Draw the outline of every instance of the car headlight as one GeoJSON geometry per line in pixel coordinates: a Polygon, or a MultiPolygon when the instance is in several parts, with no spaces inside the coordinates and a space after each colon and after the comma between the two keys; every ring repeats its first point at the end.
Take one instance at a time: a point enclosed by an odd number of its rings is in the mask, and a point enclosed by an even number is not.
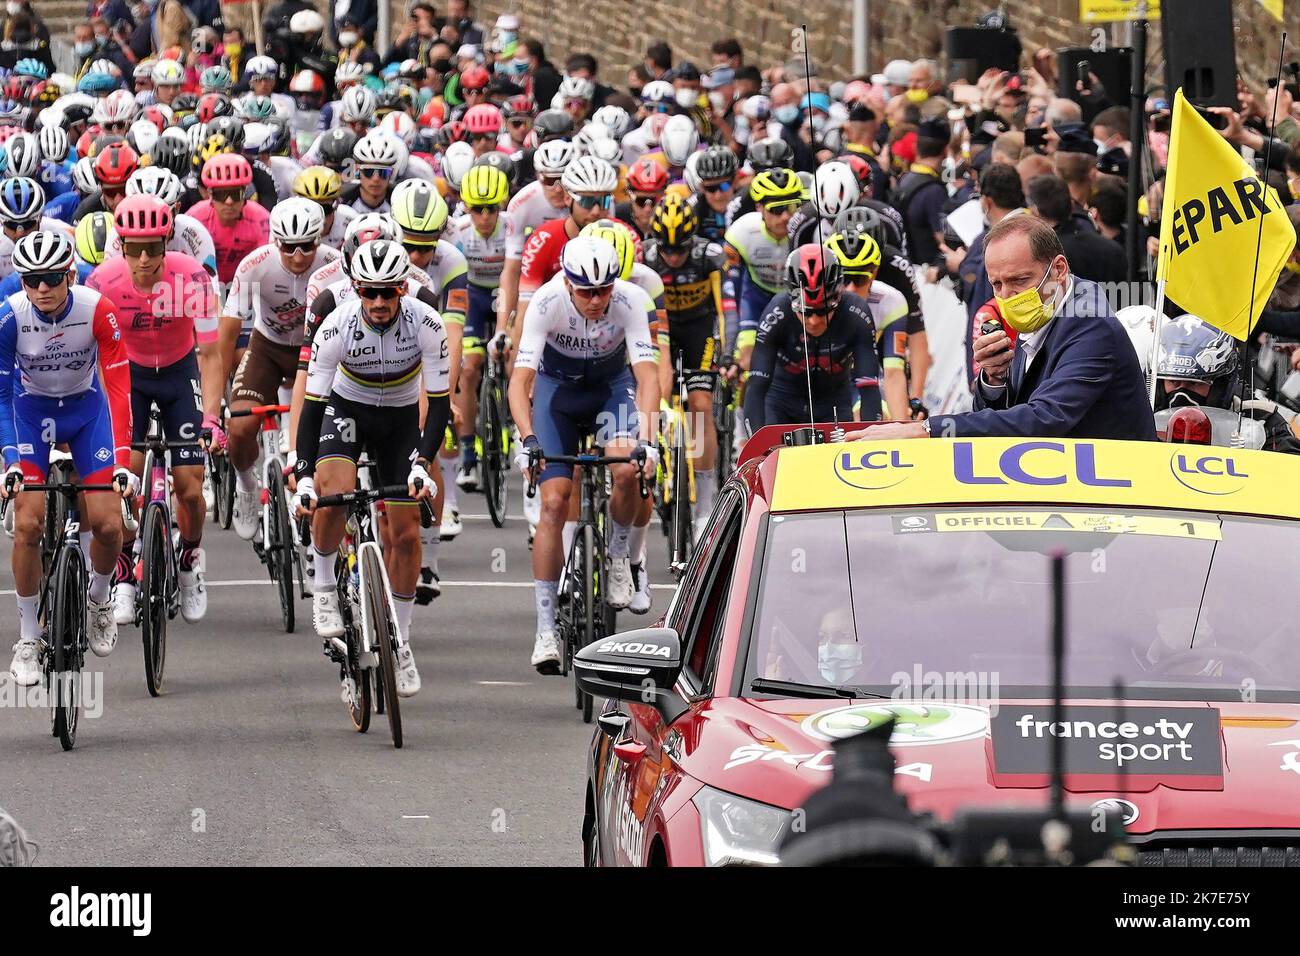
{"type": "Polygon", "coordinates": [[[748,865],[779,865],[778,849],[780,841],[791,821],[792,814],[788,811],[750,800],[704,785],[692,799],[700,814],[705,861],[708,866],[735,864],[748,865]]]}

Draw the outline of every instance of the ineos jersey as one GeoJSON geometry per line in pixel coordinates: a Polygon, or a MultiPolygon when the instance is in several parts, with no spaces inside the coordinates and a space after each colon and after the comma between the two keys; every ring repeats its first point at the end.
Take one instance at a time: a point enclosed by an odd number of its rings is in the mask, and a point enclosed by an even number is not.
{"type": "Polygon", "coordinates": [[[516,368],[530,368],[546,376],[576,383],[608,381],[623,372],[629,364],[656,363],[658,358],[650,330],[654,317],[654,305],[647,293],[632,283],[616,280],[605,314],[597,320],[589,320],[576,310],[563,279],[557,276],[539,289],[530,302],[516,359],[516,368]]]}
{"type": "Polygon", "coordinates": [[[408,295],[399,299],[397,318],[382,328],[365,320],[360,299],[341,305],[322,323],[313,341],[307,381],[307,396],[320,400],[333,393],[346,399],[378,407],[410,406],[418,402],[421,385],[429,396],[445,395],[449,391],[450,351],[445,328],[437,311],[408,295]]]}
{"type": "Polygon", "coordinates": [[[255,250],[242,261],[236,271],[228,293],[223,314],[228,317],[238,318],[246,325],[251,319],[253,329],[277,344],[292,346],[301,345],[307,306],[309,281],[312,275],[321,265],[339,259],[340,253],[330,246],[318,245],[312,268],[299,275],[291,274],[282,264],[278,245],[270,243],[255,250]]]}

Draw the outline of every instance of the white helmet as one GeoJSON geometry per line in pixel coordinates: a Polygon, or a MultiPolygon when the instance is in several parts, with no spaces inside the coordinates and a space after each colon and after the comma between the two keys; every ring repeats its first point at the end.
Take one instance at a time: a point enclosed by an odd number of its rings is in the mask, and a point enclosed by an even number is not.
{"type": "Polygon", "coordinates": [[[30,133],[23,132],[11,136],[4,144],[5,169],[3,174],[7,177],[36,177],[42,157],[40,146],[35,136],[30,133]]]}
{"type": "Polygon", "coordinates": [[[92,121],[101,126],[118,123],[130,123],[135,114],[137,105],[134,95],[124,90],[116,90],[97,102],[92,113],[92,121]]]}
{"type": "Polygon", "coordinates": [[[304,198],[295,196],[276,204],[270,215],[270,235],[276,241],[282,243],[301,243],[318,241],[323,230],[325,216],[324,211],[320,204],[304,198]]]}
{"type": "Polygon", "coordinates": [[[641,129],[645,136],[647,144],[652,147],[660,146],[660,140],[669,115],[662,113],[652,113],[646,117],[642,124],[641,129]]]}
{"type": "Polygon", "coordinates": [[[703,186],[696,168],[701,157],[706,154],[702,151],[696,151],[689,156],[683,168],[683,183],[692,194],[699,192],[703,186]]]}
{"type": "Polygon", "coordinates": [[[12,267],[21,274],[70,270],[75,262],[73,242],[62,233],[50,230],[33,232],[23,236],[15,245],[12,255],[12,267]]]}
{"type": "Polygon", "coordinates": [[[157,126],[150,120],[142,118],[134,121],[128,131],[127,139],[139,155],[152,154],[160,135],[157,126]]]}
{"type": "Polygon", "coordinates": [[[534,169],[540,175],[561,175],[577,155],[577,150],[573,143],[562,140],[552,140],[538,146],[534,154],[534,169]]]}
{"type": "Polygon", "coordinates": [[[184,131],[191,154],[198,151],[200,144],[205,137],[207,124],[203,123],[195,123],[184,131]]]}
{"type": "Polygon", "coordinates": [[[63,110],[58,105],[51,105],[43,108],[37,115],[36,122],[38,126],[44,128],[53,127],[57,127],[61,128],[65,117],[63,110]]]}
{"type": "Polygon", "coordinates": [[[259,122],[249,122],[244,127],[244,140],[242,151],[247,155],[257,155],[270,150],[276,131],[271,124],[259,122]]]}
{"type": "Polygon", "coordinates": [[[402,230],[392,215],[377,213],[362,213],[346,225],[341,247],[345,272],[349,272],[349,263],[357,248],[361,245],[372,240],[381,239],[396,242],[402,238],[402,230]]]}
{"type": "Polygon", "coordinates": [[[360,122],[369,123],[373,118],[377,102],[375,93],[367,87],[358,85],[350,88],[343,93],[340,103],[340,118],[343,123],[360,122]]]}
{"type": "Polygon", "coordinates": [[[668,118],[659,139],[660,147],[665,157],[673,167],[683,167],[691,153],[697,149],[699,144],[699,134],[694,122],[690,117],[683,115],[676,115],[668,118]]]}
{"type": "Polygon", "coordinates": [[[132,71],[132,77],[134,81],[147,81],[152,82],[152,69],[155,63],[152,58],[147,58],[138,62],[134,67],[132,71]]]}
{"type": "Polygon", "coordinates": [[[365,79],[366,73],[364,67],[356,61],[346,60],[339,63],[334,76],[335,87],[340,87],[346,83],[361,82],[365,79]]]}
{"type": "Polygon", "coordinates": [[[617,106],[611,105],[605,105],[596,110],[592,117],[593,121],[602,125],[607,128],[614,139],[619,141],[626,134],[631,124],[631,118],[625,110],[617,106]]]}
{"type": "Polygon", "coordinates": [[[595,93],[595,84],[587,78],[574,76],[564,76],[557,94],[562,106],[565,101],[573,99],[591,100],[595,93]]]}
{"type": "Polygon", "coordinates": [[[277,77],[279,73],[279,67],[275,60],[268,56],[260,55],[251,58],[248,62],[246,69],[249,78],[270,77],[277,77]]]}
{"type": "Polygon", "coordinates": [[[87,74],[92,73],[102,73],[115,78],[122,78],[122,72],[119,66],[111,60],[106,58],[101,58],[91,62],[86,72],[87,74]]]}
{"type": "Polygon", "coordinates": [[[45,159],[54,162],[62,162],[67,155],[69,144],[66,132],[60,125],[47,125],[41,127],[38,136],[41,152],[45,159]]]}
{"type": "Polygon", "coordinates": [[[353,151],[353,158],[358,166],[395,168],[399,157],[396,138],[389,133],[379,130],[372,130],[356,142],[353,151]]]}
{"type": "Polygon", "coordinates": [[[399,242],[376,239],[361,244],[351,258],[350,277],[355,284],[367,286],[396,286],[405,283],[411,271],[410,257],[399,242]]]}
{"type": "Polygon", "coordinates": [[[95,175],[93,158],[86,156],[77,160],[73,167],[71,175],[76,189],[83,197],[98,191],[99,187],[95,175]]]}
{"type": "Polygon", "coordinates": [[[579,148],[581,154],[591,154],[594,142],[600,139],[612,139],[610,132],[603,124],[588,122],[573,138],[573,144],[579,148]]]}
{"type": "Polygon", "coordinates": [[[407,112],[395,110],[386,114],[379,123],[379,128],[394,135],[408,147],[413,143],[417,130],[417,125],[407,112]]]}
{"type": "Polygon", "coordinates": [[[289,22],[289,29],[292,34],[305,34],[322,33],[325,27],[324,20],[318,12],[309,9],[299,11],[293,14],[289,22]]]}
{"type": "Polygon", "coordinates": [[[603,160],[616,166],[621,162],[622,154],[622,147],[615,139],[606,137],[597,139],[591,144],[590,155],[603,160]]]}
{"type": "Polygon", "coordinates": [[[473,149],[468,143],[459,141],[450,144],[444,153],[441,160],[441,173],[452,189],[458,192],[464,176],[475,160],[473,149]]]}
{"type": "Polygon", "coordinates": [[[831,161],[822,164],[813,172],[816,204],[822,216],[829,218],[834,218],[854,204],[860,196],[860,185],[852,169],[846,162],[831,161]]]}
{"type": "Polygon", "coordinates": [[[561,252],[561,268],[571,285],[583,288],[594,288],[610,285],[620,275],[621,265],[618,253],[612,242],[592,236],[579,235],[565,244],[561,252]]]}
{"type": "Polygon", "coordinates": [[[127,181],[125,188],[126,195],[154,195],[170,206],[180,201],[183,190],[183,186],[179,178],[167,168],[156,166],[148,166],[136,170],[127,181]]]}
{"type": "Polygon", "coordinates": [[[644,85],[641,92],[642,101],[649,104],[668,104],[675,103],[675,90],[670,82],[659,80],[653,80],[644,85]]]}
{"type": "Polygon", "coordinates": [[[181,85],[184,80],[184,71],[180,63],[172,59],[162,59],[155,64],[151,73],[153,85],[181,85]]]}
{"type": "Polygon", "coordinates": [[[617,187],[618,177],[615,168],[608,162],[593,156],[581,156],[570,163],[563,173],[562,185],[569,194],[589,193],[598,194],[613,193],[617,187]]]}
{"type": "Polygon", "coordinates": [[[1145,374],[1149,370],[1153,343],[1155,338],[1156,312],[1153,307],[1146,305],[1134,305],[1118,309],[1116,316],[1127,332],[1136,353],[1140,367],[1145,374]]]}

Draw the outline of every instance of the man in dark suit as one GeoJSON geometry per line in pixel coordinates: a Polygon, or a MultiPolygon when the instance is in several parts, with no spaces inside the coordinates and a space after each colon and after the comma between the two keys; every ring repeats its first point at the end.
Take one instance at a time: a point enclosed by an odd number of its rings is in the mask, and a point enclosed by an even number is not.
{"type": "Polygon", "coordinates": [[[972,413],[937,415],[924,422],[890,423],[855,433],[851,438],[884,439],[919,437],[1021,437],[1156,440],[1155,427],[1143,374],[1129,338],[1098,285],[1072,276],[1059,239],[1051,226],[1034,216],[1024,215],[1005,218],[989,230],[985,241],[985,268],[1005,320],[1019,332],[1014,349],[1007,349],[1007,336],[1001,330],[975,339],[974,357],[980,367],[972,413]]]}

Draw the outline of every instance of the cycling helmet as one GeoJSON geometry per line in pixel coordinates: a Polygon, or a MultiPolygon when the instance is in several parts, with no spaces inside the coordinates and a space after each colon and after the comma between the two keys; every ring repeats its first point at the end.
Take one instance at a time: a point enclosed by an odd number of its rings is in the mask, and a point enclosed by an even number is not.
{"type": "Polygon", "coordinates": [[[440,168],[443,177],[447,183],[454,191],[459,192],[463,178],[471,167],[475,158],[472,147],[468,144],[463,142],[451,143],[441,158],[440,168]]]}
{"type": "MultiPolygon", "coordinates": [[[[383,116],[378,126],[379,130],[389,133],[409,149],[410,144],[414,142],[417,125],[408,113],[400,111],[392,111],[383,116]]],[[[403,165],[399,161],[399,166],[403,165]]]]}
{"type": "Polygon", "coordinates": [[[635,162],[629,170],[627,177],[627,185],[630,190],[640,193],[658,194],[664,191],[669,183],[668,173],[663,166],[652,159],[643,157],[635,162]]]}
{"type": "Polygon", "coordinates": [[[112,214],[100,211],[87,214],[78,222],[75,232],[75,245],[78,258],[92,266],[101,264],[104,259],[113,222],[112,214]]]}
{"type": "Polygon", "coordinates": [[[393,190],[390,200],[392,216],[401,228],[406,241],[413,242],[426,241],[432,243],[445,226],[448,218],[448,206],[436,188],[426,181],[411,178],[398,184],[393,190]]]}
{"type": "Polygon", "coordinates": [[[191,153],[188,139],[182,134],[168,130],[160,136],[151,153],[152,165],[165,168],[178,176],[184,176],[189,170],[191,163],[191,153]]]}
{"type": "Polygon", "coordinates": [[[584,77],[572,76],[567,76],[562,79],[557,95],[557,99],[562,104],[570,100],[579,99],[589,102],[595,95],[595,85],[591,80],[584,77]]]}
{"type": "Polygon", "coordinates": [[[636,236],[628,226],[616,220],[605,219],[586,225],[578,235],[592,237],[610,243],[614,248],[618,258],[619,266],[618,278],[626,280],[631,276],[640,251],[636,236]]]}
{"type": "Polygon", "coordinates": [[[335,88],[342,90],[346,84],[355,83],[362,83],[366,77],[366,70],[358,61],[344,60],[338,64],[334,76],[335,88]]]}
{"type": "Polygon", "coordinates": [[[700,154],[700,158],[696,161],[695,170],[696,175],[703,181],[716,180],[729,180],[733,178],[738,170],[739,165],[734,152],[726,146],[711,146],[700,154]]]}
{"type": "Polygon", "coordinates": [[[148,120],[143,118],[135,121],[128,130],[126,141],[141,157],[151,154],[156,145],[159,138],[159,131],[156,125],[148,120]]]}
{"type": "Polygon", "coordinates": [[[653,80],[644,85],[641,92],[641,99],[643,103],[653,106],[670,106],[675,104],[675,90],[671,83],[661,80],[653,80]]]}
{"type": "Polygon", "coordinates": [[[0,220],[7,222],[25,222],[39,218],[45,206],[44,192],[36,181],[27,177],[14,177],[0,181],[0,220]]]}
{"type": "Polygon", "coordinates": [[[325,215],[319,203],[295,195],[277,204],[270,214],[270,236],[279,243],[298,243],[315,242],[319,240],[324,227],[325,215]]]}
{"type": "Polygon", "coordinates": [[[398,160],[398,151],[395,137],[385,131],[373,130],[357,141],[353,149],[352,156],[357,165],[369,167],[394,168],[398,160]]]}
{"type": "Polygon", "coordinates": [[[21,127],[27,110],[13,98],[0,99],[0,125],[16,127],[21,127]]]}
{"type": "Polygon", "coordinates": [[[159,134],[171,125],[175,117],[174,111],[165,104],[153,104],[143,109],[140,113],[140,117],[152,123],[159,134]]]}
{"type": "Polygon", "coordinates": [[[463,120],[471,135],[486,134],[499,134],[502,123],[501,112],[497,107],[491,104],[480,104],[470,108],[464,115],[463,120]]]}
{"type": "Polygon", "coordinates": [[[680,167],[684,165],[689,155],[699,147],[699,132],[694,122],[690,117],[683,115],[670,116],[665,124],[659,140],[661,150],[671,166],[680,167]]]}
{"type": "Polygon", "coordinates": [[[40,146],[35,136],[24,132],[11,136],[4,144],[4,175],[13,176],[31,177],[37,174],[42,158],[40,146]]]}
{"type": "Polygon", "coordinates": [[[792,304],[797,311],[830,311],[838,303],[842,278],[842,269],[836,256],[817,243],[807,243],[792,251],[786,259],[786,278],[792,304]]]}
{"type": "Polygon", "coordinates": [[[82,76],[77,85],[77,91],[96,96],[102,96],[119,87],[119,81],[110,74],[94,72],[88,72],[82,76]]]}
{"type": "Polygon", "coordinates": [[[249,59],[246,69],[249,79],[266,78],[277,78],[279,74],[279,67],[275,60],[268,56],[260,55],[249,59]]]}
{"type": "Polygon", "coordinates": [[[373,119],[376,106],[376,98],[374,92],[367,87],[361,85],[348,88],[342,95],[340,105],[340,120],[345,123],[359,122],[370,123],[373,119]]]}
{"type": "Polygon", "coordinates": [[[346,227],[341,248],[345,273],[350,274],[350,262],[357,249],[364,243],[378,239],[390,241],[399,241],[402,236],[402,230],[390,214],[364,213],[351,221],[346,227]]]}
{"type": "Polygon", "coordinates": [[[45,126],[40,129],[38,136],[38,141],[42,156],[51,162],[60,163],[66,158],[69,146],[67,134],[61,126],[45,126]]]}
{"type": "Polygon", "coordinates": [[[781,204],[801,201],[803,194],[803,184],[799,177],[791,169],[777,168],[758,173],[750,183],[749,192],[751,198],[757,204],[781,204]]]}
{"type": "Polygon", "coordinates": [[[621,266],[617,252],[611,242],[591,236],[580,236],[566,243],[561,252],[561,267],[566,278],[571,285],[582,288],[597,288],[611,285],[620,274],[621,266]]]}
{"type": "Polygon", "coordinates": [[[74,164],[71,175],[76,189],[83,197],[98,191],[99,185],[95,178],[94,165],[94,160],[89,157],[83,157],[74,164]]]}
{"type": "Polygon", "coordinates": [[[678,194],[672,194],[667,196],[656,205],[653,212],[650,229],[651,233],[662,247],[681,247],[687,245],[697,233],[700,225],[697,213],[692,205],[678,194]]]}
{"type": "Polygon", "coordinates": [[[376,114],[381,116],[393,111],[412,112],[414,108],[415,92],[407,85],[390,85],[381,90],[377,96],[376,114]]]}
{"type": "Polygon", "coordinates": [[[469,131],[463,122],[459,120],[454,120],[445,124],[437,130],[437,141],[440,148],[444,150],[455,142],[469,142],[469,131]]]}
{"type": "Polygon", "coordinates": [[[357,134],[350,129],[342,128],[335,128],[323,134],[320,140],[319,153],[322,163],[338,169],[345,169],[351,165],[353,149],[359,140],[357,134]]]}
{"type": "Polygon", "coordinates": [[[509,197],[509,181],[505,173],[489,164],[472,166],[462,180],[459,192],[462,200],[466,207],[500,206],[504,204],[509,197]]]}
{"type": "Polygon", "coordinates": [[[12,256],[12,263],[14,270],[23,275],[34,273],[71,271],[74,264],[74,250],[72,241],[61,232],[49,231],[39,231],[22,236],[15,245],[12,256]]]}
{"type": "Polygon", "coordinates": [[[575,159],[566,167],[562,176],[562,185],[569,194],[610,194],[616,190],[618,183],[617,171],[610,163],[592,156],[582,156],[575,159]]]}
{"type": "Polygon", "coordinates": [[[404,285],[411,271],[411,265],[409,255],[399,242],[380,239],[363,242],[351,257],[351,281],[358,286],[397,286],[404,285]]]}
{"type": "Polygon", "coordinates": [[[476,158],[472,164],[471,169],[483,167],[488,167],[496,170],[506,177],[507,190],[515,183],[517,171],[515,163],[507,154],[497,150],[492,150],[476,158]]]}
{"type": "Polygon", "coordinates": [[[205,137],[210,140],[213,135],[223,136],[225,148],[236,151],[242,149],[244,136],[244,122],[234,115],[225,115],[216,117],[205,124],[205,137]]]}
{"type": "Polygon", "coordinates": [[[566,138],[573,134],[574,126],[572,117],[565,110],[547,109],[537,114],[533,123],[533,130],[539,144],[544,144],[550,140],[566,138]]]}
{"type": "MultiPolygon", "coordinates": [[[[197,108],[198,96],[192,93],[182,92],[173,99],[170,105],[172,116],[176,122],[180,122],[194,113],[197,108]]],[[[166,109],[166,104],[152,104],[161,109],[166,109]]]]}
{"type": "Polygon", "coordinates": [[[751,168],[756,172],[780,168],[789,168],[793,160],[793,152],[790,146],[784,140],[777,138],[759,139],[750,144],[747,150],[747,160],[751,168]]]}
{"type": "Polygon", "coordinates": [[[296,96],[309,95],[322,95],[326,92],[324,78],[314,70],[304,69],[295,74],[289,85],[289,91],[296,96]]]}
{"type": "Polygon", "coordinates": [[[228,68],[222,65],[214,65],[203,70],[199,79],[201,89],[204,93],[217,92],[229,92],[233,85],[233,78],[228,68]]]}
{"type": "Polygon", "coordinates": [[[289,22],[289,29],[290,33],[309,36],[313,34],[321,34],[325,28],[325,24],[321,14],[312,9],[299,10],[291,16],[289,22]]]}
{"type": "Polygon", "coordinates": [[[263,122],[250,122],[245,127],[245,134],[242,152],[248,157],[253,158],[263,153],[269,153],[271,144],[275,131],[271,125],[263,122]]]}
{"type": "Polygon", "coordinates": [[[619,143],[610,137],[606,136],[596,139],[589,148],[589,155],[609,163],[617,168],[621,164],[622,148],[619,143]]]}
{"type": "Polygon", "coordinates": [[[92,121],[101,126],[106,126],[110,124],[127,124],[133,119],[136,109],[136,103],[134,97],[128,92],[124,90],[115,90],[107,96],[97,101],[92,112],[92,121]]]}
{"type": "Polygon", "coordinates": [[[814,192],[817,208],[821,215],[832,218],[837,216],[856,202],[860,194],[858,179],[849,165],[838,161],[830,161],[820,165],[813,174],[814,182],[814,192]]]}
{"type": "Polygon", "coordinates": [[[656,113],[647,116],[640,127],[648,146],[652,148],[658,147],[669,116],[663,113],[656,113]]]}
{"type": "Polygon", "coordinates": [[[155,64],[151,74],[154,87],[162,85],[179,86],[184,82],[184,69],[175,59],[162,59],[155,64]]]}
{"type": "Polygon", "coordinates": [[[208,189],[233,188],[251,185],[252,179],[252,169],[247,159],[241,155],[232,153],[222,153],[207,159],[202,167],[201,176],[201,184],[208,189]]]}
{"type": "Polygon", "coordinates": [[[801,197],[803,201],[810,202],[813,197],[813,192],[814,180],[811,172],[801,170],[796,173],[801,185],[801,197]]]}
{"type": "Polygon", "coordinates": [[[486,69],[477,65],[472,65],[460,73],[459,84],[462,91],[485,90],[490,81],[490,77],[486,69]]]}
{"type": "Polygon", "coordinates": [[[1156,388],[1156,411],[1164,410],[1174,404],[1195,404],[1225,408],[1230,405],[1238,377],[1238,343],[1229,334],[1209,325],[1195,315],[1187,314],[1162,323],[1157,358],[1157,379],[1203,382],[1211,384],[1210,393],[1204,398],[1182,389],[1168,394],[1162,384],[1156,388]]]}
{"type": "Polygon", "coordinates": [[[534,154],[534,167],[537,174],[542,175],[557,176],[563,174],[574,159],[577,153],[576,147],[571,143],[561,140],[552,140],[539,145],[534,154]]]}
{"type": "Polygon", "coordinates": [[[293,182],[292,189],[294,195],[319,203],[332,203],[338,199],[342,188],[341,178],[337,172],[325,166],[318,165],[307,168],[298,173],[293,182]]]}
{"type": "Polygon", "coordinates": [[[30,77],[41,80],[48,79],[49,73],[46,64],[39,60],[31,57],[24,57],[16,62],[13,68],[14,75],[30,77]]]}
{"type": "Polygon", "coordinates": [[[682,169],[682,182],[690,194],[698,193],[702,190],[703,184],[697,170],[700,161],[704,156],[703,152],[695,151],[689,156],[682,169]]]}
{"type": "Polygon", "coordinates": [[[525,93],[507,98],[502,105],[502,110],[508,118],[532,118],[536,110],[533,100],[525,93]]]}
{"type": "Polygon", "coordinates": [[[291,131],[287,122],[278,116],[266,123],[271,131],[270,139],[267,145],[267,151],[273,155],[288,156],[291,143],[291,131]]]}
{"type": "Polygon", "coordinates": [[[611,105],[605,105],[596,110],[592,117],[592,121],[601,125],[607,129],[614,140],[621,140],[631,126],[631,118],[625,110],[617,106],[611,105]]]}
{"type": "Polygon", "coordinates": [[[835,218],[834,231],[847,236],[851,231],[863,231],[872,237],[883,250],[888,244],[899,250],[902,246],[902,235],[897,226],[891,219],[881,215],[874,209],[864,206],[851,206],[835,218]]]}
{"type": "Polygon", "coordinates": [[[139,165],[138,153],[124,142],[116,142],[107,146],[96,155],[94,169],[98,182],[103,186],[124,186],[126,181],[139,165]]]}
{"type": "Polygon", "coordinates": [[[871,166],[865,157],[860,154],[847,152],[836,157],[836,161],[848,164],[857,179],[860,190],[866,190],[871,183],[871,166]]]}
{"type": "Polygon", "coordinates": [[[869,281],[874,280],[882,261],[881,247],[867,231],[860,229],[850,229],[847,233],[835,232],[825,243],[826,248],[832,251],[846,275],[853,277],[866,277],[869,281]]]}
{"type": "Polygon", "coordinates": [[[135,171],[127,182],[125,189],[126,195],[148,195],[155,196],[171,206],[179,202],[183,191],[183,186],[179,178],[168,169],[157,166],[148,166],[135,171]]]}
{"type": "Polygon", "coordinates": [[[170,206],[157,196],[141,194],[124,198],[114,212],[115,227],[118,234],[123,240],[165,238],[169,236],[173,225],[173,214],[170,206]]]}
{"type": "Polygon", "coordinates": [[[261,96],[253,93],[249,93],[235,101],[232,105],[234,113],[247,122],[266,122],[278,114],[275,105],[270,96],[261,96]]]}

